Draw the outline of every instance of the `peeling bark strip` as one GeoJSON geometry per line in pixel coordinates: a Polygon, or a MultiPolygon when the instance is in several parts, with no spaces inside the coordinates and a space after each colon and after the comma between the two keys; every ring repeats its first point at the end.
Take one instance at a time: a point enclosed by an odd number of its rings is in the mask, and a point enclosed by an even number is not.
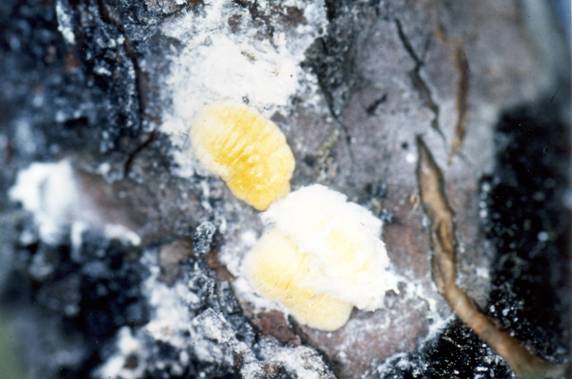
{"type": "Polygon", "coordinates": [[[467,100],[469,88],[469,74],[470,70],[468,60],[462,46],[458,45],[455,49],[454,56],[454,63],[459,75],[457,83],[456,105],[457,115],[457,120],[448,160],[450,164],[453,158],[453,157],[459,153],[463,144],[466,132],[466,124],[467,100]]]}
{"type": "Polygon", "coordinates": [[[506,332],[500,329],[495,320],[485,315],[476,304],[456,283],[456,246],[454,218],[454,213],[448,202],[445,190],[445,182],[441,171],[421,137],[417,136],[417,143],[418,153],[417,178],[422,205],[431,223],[430,237],[433,254],[431,262],[433,279],[440,293],[458,317],[467,325],[484,341],[503,357],[516,374],[522,378],[537,378],[554,377],[562,375],[563,367],[551,364],[527,351],[520,342],[506,332]]]}

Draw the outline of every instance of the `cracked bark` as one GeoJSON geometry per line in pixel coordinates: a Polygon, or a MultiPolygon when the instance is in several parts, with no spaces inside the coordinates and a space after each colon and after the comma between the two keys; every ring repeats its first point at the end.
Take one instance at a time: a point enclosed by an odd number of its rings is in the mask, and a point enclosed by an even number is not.
{"type": "Polygon", "coordinates": [[[552,365],[529,351],[515,338],[506,331],[501,329],[495,320],[487,316],[478,307],[475,301],[463,290],[457,285],[457,262],[458,252],[454,219],[454,212],[449,203],[445,189],[445,181],[442,172],[422,138],[418,136],[417,141],[418,154],[417,173],[421,203],[430,220],[430,230],[431,246],[433,253],[431,257],[432,277],[439,291],[458,317],[466,324],[483,340],[503,357],[520,378],[560,378],[564,373],[565,367],[561,365],[552,365]]]}
{"type": "MultiPolygon", "coordinates": [[[[432,92],[425,80],[421,75],[421,71],[424,65],[424,62],[422,57],[416,53],[404,31],[400,20],[396,18],[394,21],[396,26],[399,38],[404,48],[413,61],[414,63],[414,67],[410,74],[413,86],[417,91],[422,101],[424,102],[425,106],[429,108],[433,114],[430,126],[443,138],[445,138],[440,126],[439,121],[440,108],[433,98],[432,92]]],[[[429,45],[429,38],[425,44],[429,45]]]]}
{"type": "Polygon", "coordinates": [[[154,130],[149,133],[147,138],[138,146],[130,153],[125,161],[123,169],[123,177],[126,178],[128,177],[131,170],[132,164],[133,166],[134,161],[141,152],[146,149],[154,142],[156,138],[157,132],[154,130]]]}

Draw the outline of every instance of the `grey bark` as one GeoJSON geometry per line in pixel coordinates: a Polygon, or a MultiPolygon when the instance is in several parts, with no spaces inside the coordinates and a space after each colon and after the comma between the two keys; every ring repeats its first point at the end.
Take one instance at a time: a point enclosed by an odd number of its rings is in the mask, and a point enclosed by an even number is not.
{"type": "MultiPolygon", "coordinates": [[[[89,377],[116,353],[115,340],[124,325],[136,333],[152,318],[144,283],[153,267],[162,270],[158,283],[170,286],[186,282],[199,299],[196,308],[189,306],[190,331],[182,347],[147,338],[131,365],[141,378],[235,377],[250,367],[261,378],[295,377],[293,369],[275,357],[280,350],[296,356],[320,377],[474,377],[482,366],[487,377],[512,377],[506,365],[467,328],[454,319],[436,335],[425,341],[434,316],[426,297],[410,293],[388,294],[386,308],[372,313],[354,312],[352,325],[330,334],[306,328],[278,312],[256,313],[244,299],[237,299],[231,285],[234,279],[218,258],[219,247],[238,242],[242,224],[261,231],[257,213],[236,200],[220,180],[205,176],[178,177],[172,143],[159,127],[167,102],[161,77],[169,70],[168,51],[181,49],[184,43],[164,36],[160,26],[188,12],[209,11],[203,1],[9,1],[0,4],[0,165],[0,207],[3,307],[14,312],[16,329],[30,377],[55,378],[89,377]],[[19,170],[36,161],[71,160],[87,203],[94,204],[101,219],[131,228],[143,239],[137,247],[105,237],[96,230],[84,231],[82,245],[73,247],[69,230],[56,247],[40,239],[31,217],[6,198],[19,170]],[[211,335],[204,321],[214,323],[224,336],[221,341],[211,335]],[[76,44],[69,44],[60,31],[69,26],[76,44]],[[104,286],[106,294],[98,297],[93,288],[104,286]],[[44,276],[33,269],[48,269],[44,276]]],[[[272,117],[284,131],[297,159],[293,187],[319,182],[347,194],[350,199],[365,205],[385,221],[383,237],[396,270],[430,294],[442,318],[451,312],[434,289],[430,275],[430,234],[417,195],[415,137],[422,136],[447,178],[449,202],[455,211],[459,246],[459,284],[493,316],[546,359],[561,362],[567,359],[566,301],[561,296],[566,278],[567,246],[563,239],[569,215],[562,198],[567,187],[569,112],[569,49],[548,6],[534,1],[330,1],[326,2],[328,31],[306,51],[305,69],[317,78],[321,95],[318,110],[294,98],[288,110],[272,117]],[[519,229],[506,202],[530,195],[529,189],[545,194],[536,211],[521,214],[542,219],[530,229],[519,229]],[[539,262],[519,251],[540,251],[550,258],[546,263],[552,279],[545,283],[528,269],[539,262]],[[553,190],[522,180],[521,157],[542,183],[553,179],[553,190]],[[550,294],[552,311],[536,307],[537,298],[526,297],[528,286],[541,289],[533,295],[550,294]],[[524,189],[521,197],[501,191],[505,186],[524,189]],[[520,125],[530,125],[531,141],[518,133],[520,125]],[[548,242],[532,239],[543,230],[551,236],[548,242]],[[476,269],[491,267],[489,277],[476,269]],[[519,247],[507,244],[507,232],[519,247]],[[545,318],[530,315],[547,311],[545,318]],[[512,229],[527,235],[510,235],[512,229]]],[[[304,23],[281,6],[238,0],[235,6],[246,8],[264,35],[284,23],[304,23]],[[282,12],[289,17],[268,17],[282,12]]]]}

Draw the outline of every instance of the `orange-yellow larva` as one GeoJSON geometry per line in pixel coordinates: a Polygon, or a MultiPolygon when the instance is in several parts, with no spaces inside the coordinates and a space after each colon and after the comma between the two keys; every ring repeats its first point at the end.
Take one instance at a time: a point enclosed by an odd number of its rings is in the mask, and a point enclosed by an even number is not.
{"type": "Polygon", "coordinates": [[[338,329],[346,323],[350,316],[354,304],[338,299],[328,294],[318,291],[305,284],[306,278],[312,271],[312,256],[301,251],[287,236],[274,229],[265,233],[249,253],[246,258],[243,267],[244,273],[256,290],[265,297],[281,304],[301,323],[317,329],[331,331],[338,329]]]}
{"type": "Polygon", "coordinates": [[[331,331],[342,327],[349,318],[353,307],[370,312],[383,307],[385,293],[390,290],[397,290],[397,277],[391,269],[388,253],[381,238],[382,222],[368,210],[357,204],[348,201],[346,196],[324,186],[316,184],[300,188],[273,204],[261,217],[268,228],[243,259],[243,276],[258,294],[281,305],[301,323],[316,329],[331,331]]]}
{"type": "Polygon", "coordinates": [[[224,102],[210,105],[202,109],[194,119],[191,130],[192,147],[198,160],[212,173],[221,177],[226,183],[235,196],[259,210],[263,210],[276,200],[285,196],[290,190],[290,182],[295,166],[294,157],[281,130],[272,122],[250,107],[240,104],[224,102]]]}

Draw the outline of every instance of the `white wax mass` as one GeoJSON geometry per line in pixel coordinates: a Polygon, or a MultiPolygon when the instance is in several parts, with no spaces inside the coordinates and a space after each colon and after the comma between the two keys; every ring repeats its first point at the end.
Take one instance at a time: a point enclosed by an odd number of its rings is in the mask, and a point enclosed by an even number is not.
{"type": "MultiPolygon", "coordinates": [[[[292,260],[303,255],[306,264],[300,265],[295,277],[296,286],[344,303],[350,304],[365,310],[374,310],[382,306],[385,291],[396,288],[397,280],[390,268],[390,264],[386,249],[381,237],[382,223],[371,212],[355,203],[348,202],[344,195],[321,185],[312,185],[298,190],[272,205],[262,217],[269,230],[261,240],[262,249],[270,245],[266,234],[271,233],[289,241],[291,246],[289,250],[281,247],[282,254],[290,254],[292,260]]],[[[287,304],[296,293],[290,293],[291,285],[280,288],[280,282],[269,282],[268,275],[261,275],[262,271],[251,269],[255,267],[270,266],[266,259],[264,264],[249,256],[255,252],[254,256],[260,256],[261,245],[255,247],[246,259],[249,269],[244,270],[247,278],[258,291],[289,308],[287,304]]],[[[314,321],[312,326],[320,328],[319,322],[314,321]]],[[[268,255],[276,256],[276,251],[271,251],[268,255]]],[[[277,265],[282,261],[275,259],[277,265]]],[[[292,313],[296,316],[295,309],[292,313]]]]}

